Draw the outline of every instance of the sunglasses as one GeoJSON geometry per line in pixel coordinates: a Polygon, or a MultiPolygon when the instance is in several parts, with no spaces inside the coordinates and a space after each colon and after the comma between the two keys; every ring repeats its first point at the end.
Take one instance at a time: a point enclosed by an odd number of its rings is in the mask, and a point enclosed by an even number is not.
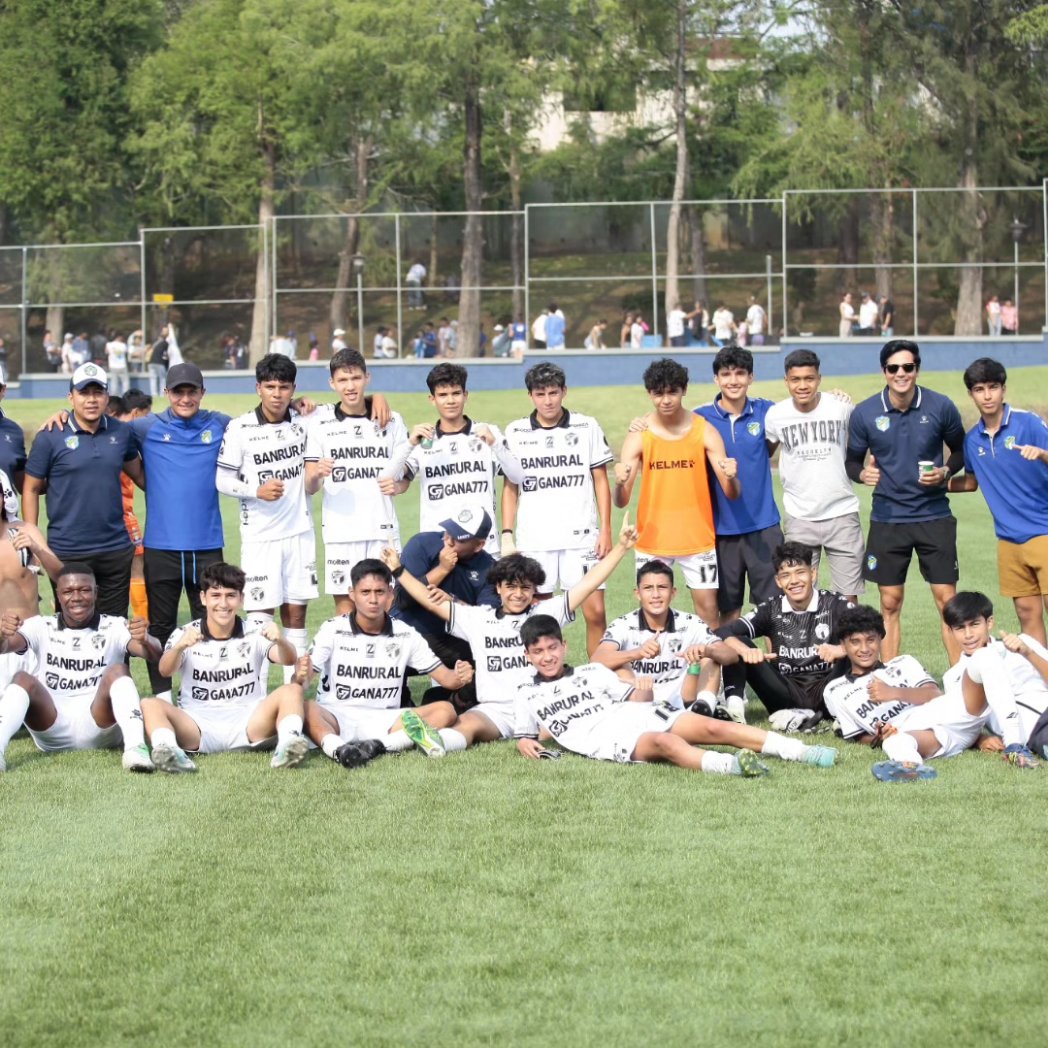
{"type": "Polygon", "coordinates": [[[900,370],[907,374],[911,374],[917,370],[917,365],[911,362],[910,363],[894,364],[887,364],[884,369],[886,373],[893,375],[897,374],[900,370]]]}

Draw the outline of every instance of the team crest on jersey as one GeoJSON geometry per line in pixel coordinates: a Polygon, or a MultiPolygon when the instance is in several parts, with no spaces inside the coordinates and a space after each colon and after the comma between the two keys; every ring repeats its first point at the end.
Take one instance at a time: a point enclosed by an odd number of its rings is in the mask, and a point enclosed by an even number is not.
{"type": "Polygon", "coordinates": [[[250,592],[251,592],[251,596],[254,601],[261,601],[264,595],[264,591],[262,587],[253,587],[250,592]]]}
{"type": "Polygon", "coordinates": [[[75,450],[79,447],[79,437],[75,435],[65,438],[65,444],[68,449],[75,450]]]}
{"type": "Polygon", "coordinates": [[[677,654],[682,648],[682,639],[678,637],[671,637],[666,644],[666,650],[670,653],[677,654]]]}
{"type": "Polygon", "coordinates": [[[1017,439],[1013,436],[1007,436],[1004,442],[1006,449],[1010,450],[1014,448],[1017,439]]]}
{"type": "Polygon", "coordinates": [[[209,444],[213,442],[213,436],[212,431],[209,429],[202,432],[200,438],[201,442],[205,444],[209,444]]]}
{"type": "Polygon", "coordinates": [[[390,659],[395,660],[399,658],[401,648],[399,643],[395,641],[388,641],[385,645],[385,650],[386,654],[390,659]]]}
{"type": "Polygon", "coordinates": [[[238,657],[245,657],[250,653],[251,645],[247,640],[237,645],[237,653],[238,657]]]}
{"type": "Polygon", "coordinates": [[[884,432],[888,430],[890,425],[890,419],[886,416],[882,415],[877,417],[875,420],[876,427],[879,431],[884,432]]]}
{"type": "Polygon", "coordinates": [[[102,634],[96,633],[91,638],[92,646],[98,651],[103,650],[106,642],[105,638],[102,634]]]}
{"type": "Polygon", "coordinates": [[[570,430],[565,436],[565,441],[568,446],[576,446],[579,442],[579,438],[578,434],[570,430]]]}
{"type": "Polygon", "coordinates": [[[814,632],[815,638],[821,642],[827,640],[830,632],[829,627],[826,623],[818,623],[815,627],[814,632]]]}
{"type": "Polygon", "coordinates": [[[345,573],[341,571],[334,571],[331,575],[332,584],[335,586],[340,586],[344,585],[346,578],[345,573]]]}
{"type": "Polygon", "coordinates": [[[877,567],[878,562],[877,557],[871,554],[867,556],[867,568],[871,571],[875,571],[877,567]]]}
{"type": "Polygon", "coordinates": [[[471,453],[476,454],[480,452],[483,446],[483,442],[481,438],[477,437],[470,437],[468,441],[468,447],[471,453]]]}
{"type": "Polygon", "coordinates": [[[760,433],[761,427],[760,422],[754,421],[747,424],[747,432],[752,436],[757,437],[760,433]]]}

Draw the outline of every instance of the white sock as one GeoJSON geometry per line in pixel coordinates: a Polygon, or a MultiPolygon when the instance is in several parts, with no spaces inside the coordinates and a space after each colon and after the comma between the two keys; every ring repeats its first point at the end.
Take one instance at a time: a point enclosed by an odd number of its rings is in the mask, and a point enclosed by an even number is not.
{"type": "Polygon", "coordinates": [[[923,759],[920,754],[916,737],[906,732],[898,732],[884,739],[882,745],[883,751],[889,759],[897,761],[918,764],[923,764],[923,759]]]}
{"type": "Polygon", "coordinates": [[[28,710],[30,701],[27,691],[19,685],[12,683],[5,690],[0,700],[0,753],[4,752],[12,738],[22,725],[28,710]]]}
{"type": "Polygon", "coordinates": [[[808,747],[798,739],[793,739],[774,732],[768,731],[761,752],[788,761],[800,761],[805,751],[808,747]]]}
{"type": "Polygon", "coordinates": [[[303,720],[301,716],[296,714],[289,714],[281,719],[276,725],[278,738],[279,741],[285,741],[289,735],[301,735],[303,727],[303,720]]]}
{"type": "Polygon", "coordinates": [[[456,729],[450,728],[442,728],[438,732],[445,744],[446,752],[459,752],[467,749],[467,741],[464,735],[456,729]]]}
{"type": "Polygon", "coordinates": [[[1009,679],[998,650],[985,647],[975,652],[966,662],[965,673],[972,682],[982,685],[986,703],[993,713],[1005,746],[1025,743],[1022,724],[1009,679]]]}
{"type": "MultiPolygon", "coordinates": [[[[284,634],[286,639],[294,646],[296,654],[296,659],[307,653],[308,645],[308,637],[306,629],[285,629],[284,634]]],[[[283,667],[284,683],[289,683],[295,671],[295,665],[283,667]]]]}
{"type": "Polygon", "coordinates": [[[131,677],[120,677],[110,686],[110,702],[114,716],[122,732],[125,750],[144,745],[144,727],[138,691],[131,677]]]}
{"type": "Polygon", "coordinates": [[[741,775],[741,770],[735,755],[711,751],[705,751],[701,761],[701,771],[708,773],[727,775],[741,775]]]}
{"type": "Polygon", "coordinates": [[[403,729],[399,729],[389,733],[381,740],[389,752],[399,752],[411,748],[413,744],[411,740],[403,729]]]}
{"type": "Polygon", "coordinates": [[[153,750],[162,747],[166,747],[173,748],[177,747],[177,740],[174,731],[169,728],[158,728],[151,735],[151,742],[153,750]]]}
{"type": "Polygon", "coordinates": [[[246,613],[244,623],[244,629],[245,633],[251,633],[260,631],[266,624],[274,621],[274,615],[267,612],[256,611],[246,613]]]}
{"type": "Polygon", "coordinates": [[[324,753],[331,759],[335,759],[335,751],[347,741],[338,734],[331,733],[324,736],[321,743],[321,747],[324,753]]]}

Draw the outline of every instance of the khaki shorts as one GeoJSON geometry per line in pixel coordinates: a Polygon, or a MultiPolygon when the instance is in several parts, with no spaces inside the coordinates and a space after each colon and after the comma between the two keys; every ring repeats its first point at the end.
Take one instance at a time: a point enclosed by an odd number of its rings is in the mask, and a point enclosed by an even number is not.
{"type": "Polygon", "coordinates": [[[998,568],[1000,591],[1003,596],[1015,598],[1048,594],[1048,535],[1036,537],[1020,544],[1002,540],[998,542],[998,568]]]}

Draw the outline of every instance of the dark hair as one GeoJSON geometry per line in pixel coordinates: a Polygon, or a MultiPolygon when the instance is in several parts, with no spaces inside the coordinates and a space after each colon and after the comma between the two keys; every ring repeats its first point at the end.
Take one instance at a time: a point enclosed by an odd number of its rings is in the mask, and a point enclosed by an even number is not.
{"type": "Polygon", "coordinates": [[[512,554],[499,559],[489,571],[487,575],[487,580],[490,585],[497,588],[500,583],[528,583],[532,585],[538,590],[546,581],[546,575],[540,563],[532,558],[519,554],[512,554]]]}
{"type": "Polygon", "coordinates": [[[520,639],[526,649],[542,639],[549,637],[563,643],[563,636],[561,627],[553,616],[541,614],[529,617],[520,627],[520,639]]]}
{"type": "Polygon", "coordinates": [[[106,409],[106,414],[111,417],[118,418],[120,415],[128,413],[128,409],[124,397],[113,395],[109,397],[106,409]]]}
{"type": "Polygon", "coordinates": [[[883,346],[880,352],[880,366],[883,371],[889,358],[899,352],[910,352],[919,371],[921,361],[919,346],[914,341],[907,339],[891,339],[883,346]]]}
{"type": "Polygon", "coordinates": [[[338,351],[333,355],[329,363],[329,371],[332,376],[339,370],[359,370],[367,374],[367,366],[363,354],[354,348],[347,348],[338,351]]]}
{"type": "Polygon", "coordinates": [[[149,394],[137,388],[131,388],[124,394],[123,399],[127,412],[133,412],[139,410],[151,410],[153,402],[153,397],[149,394]]]}
{"type": "Polygon", "coordinates": [[[741,368],[749,374],[753,374],[754,361],[752,353],[748,350],[732,343],[720,349],[713,359],[712,366],[712,372],[715,377],[722,370],[741,368]]]}
{"type": "Polygon", "coordinates": [[[442,386],[447,387],[460,387],[465,391],[467,387],[467,380],[468,374],[466,368],[460,365],[448,363],[441,363],[431,369],[426,378],[426,382],[431,394],[435,394],[437,388],[442,386]]]}
{"type": "Polygon", "coordinates": [[[816,353],[809,349],[797,349],[788,354],[784,361],[784,373],[788,374],[792,368],[801,368],[812,367],[819,371],[820,365],[820,359],[816,353]]]}
{"type": "Polygon", "coordinates": [[[525,375],[525,385],[529,394],[535,390],[553,387],[560,388],[566,388],[566,375],[562,368],[554,364],[544,362],[532,366],[525,375]]]}
{"type": "Polygon", "coordinates": [[[256,383],[260,384],[271,381],[295,383],[297,376],[297,368],[294,362],[288,357],[281,354],[271,353],[262,357],[256,365],[255,371],[256,383]]]}
{"type": "Polygon", "coordinates": [[[993,605],[991,601],[985,594],[974,591],[962,591],[957,593],[944,605],[942,616],[944,622],[950,629],[956,629],[979,618],[988,619],[993,616],[993,605]]]}
{"type": "Polygon", "coordinates": [[[987,357],[983,357],[972,362],[966,369],[962,378],[969,393],[976,384],[985,383],[996,383],[1005,386],[1007,379],[1007,373],[1005,367],[997,361],[987,357]]]}
{"type": "Polygon", "coordinates": [[[223,562],[216,562],[207,565],[201,572],[199,578],[199,587],[202,592],[213,588],[220,589],[231,589],[243,594],[246,581],[246,574],[238,566],[223,562]]]}
{"type": "Polygon", "coordinates": [[[69,561],[64,563],[57,576],[56,580],[68,575],[88,575],[95,579],[95,574],[90,565],[84,562],[69,561]]]}
{"type": "Polygon", "coordinates": [[[674,575],[672,567],[656,557],[639,566],[636,572],[636,580],[638,587],[642,577],[651,574],[657,574],[668,578],[672,585],[674,581],[674,575]]]}
{"type": "Polygon", "coordinates": [[[646,391],[657,393],[670,390],[687,390],[689,378],[688,370],[681,363],[669,358],[662,358],[649,365],[643,375],[643,380],[646,391]]]}
{"type": "Polygon", "coordinates": [[[376,576],[382,579],[387,586],[393,586],[393,577],[391,571],[382,561],[374,558],[365,558],[354,565],[350,574],[351,588],[355,588],[366,576],[376,576]]]}
{"type": "Polygon", "coordinates": [[[874,633],[883,639],[886,633],[882,614],[874,608],[860,604],[842,611],[835,630],[838,641],[855,634],[861,634],[874,633]]]}
{"type": "Polygon", "coordinates": [[[811,568],[814,556],[814,549],[802,543],[789,541],[781,544],[775,548],[772,557],[772,564],[776,574],[784,564],[801,564],[811,568]]]}

